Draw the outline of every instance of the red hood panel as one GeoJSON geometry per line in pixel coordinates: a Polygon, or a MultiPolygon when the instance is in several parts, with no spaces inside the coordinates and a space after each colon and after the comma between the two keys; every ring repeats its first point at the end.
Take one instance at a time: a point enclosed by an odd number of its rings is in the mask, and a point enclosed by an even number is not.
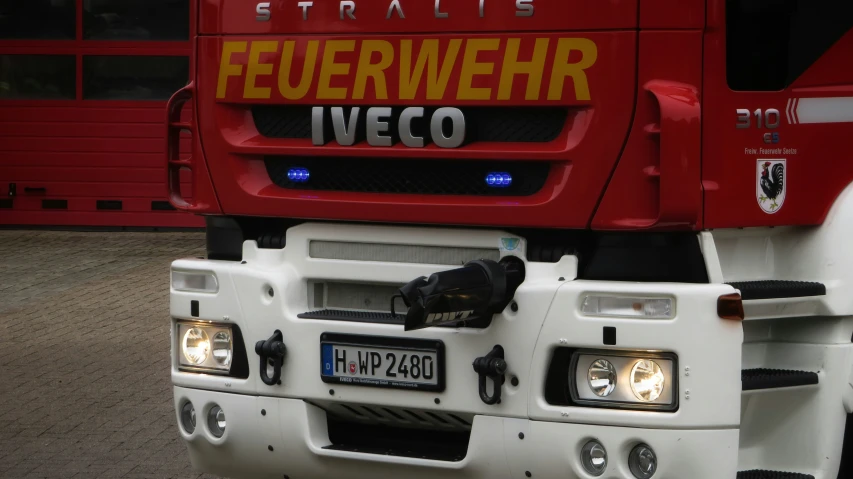
{"type": "MultiPolygon", "coordinates": [[[[636,31],[586,31],[582,32],[460,35],[260,36],[203,37],[199,39],[196,109],[202,146],[224,213],[235,215],[256,215],[343,220],[516,226],[587,227],[628,134],[636,90],[636,31]],[[310,138],[271,137],[260,134],[253,116],[253,105],[282,106],[361,106],[363,110],[377,105],[473,108],[494,108],[506,117],[517,107],[529,114],[537,108],[556,107],[569,111],[560,134],[541,142],[475,141],[450,150],[431,144],[415,149],[396,142],[391,146],[372,146],[363,141],[345,147],[334,141],[316,147],[310,138]],[[462,162],[511,160],[548,163],[552,168],[543,187],[530,196],[456,196],[299,190],[279,187],[272,181],[263,161],[265,156],[288,157],[384,158],[402,162],[412,159],[452,160],[462,162]]],[[[595,5],[610,5],[630,3],[612,0],[595,5]]],[[[538,0],[536,6],[557,4],[538,0]]],[[[223,8],[241,2],[224,2],[223,8]]]]}
{"type": "Polygon", "coordinates": [[[319,33],[338,34],[467,32],[504,32],[631,29],[638,27],[638,0],[438,0],[353,0],[349,1],[327,0],[273,0],[265,3],[252,0],[201,0],[199,33],[204,34],[315,34],[319,33]]]}

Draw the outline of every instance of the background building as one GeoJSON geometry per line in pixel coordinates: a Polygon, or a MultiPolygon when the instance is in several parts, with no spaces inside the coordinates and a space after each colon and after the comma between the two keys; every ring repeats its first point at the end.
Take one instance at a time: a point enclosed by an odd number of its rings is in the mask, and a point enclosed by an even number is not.
{"type": "MultiPolygon", "coordinates": [[[[200,226],[204,223],[197,217],[173,210],[167,200],[165,156],[165,101],[190,80],[191,50],[195,13],[190,0],[0,0],[0,201],[0,225],[169,226],[200,226]]],[[[182,146],[188,152],[189,135],[182,146]]],[[[188,181],[181,190],[189,191],[188,181]]]]}

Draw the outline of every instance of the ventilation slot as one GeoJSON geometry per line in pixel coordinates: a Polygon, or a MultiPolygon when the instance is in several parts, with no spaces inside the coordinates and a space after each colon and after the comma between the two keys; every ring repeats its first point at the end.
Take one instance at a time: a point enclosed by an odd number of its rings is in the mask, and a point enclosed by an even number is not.
{"type": "Polygon", "coordinates": [[[96,208],[99,210],[122,210],[123,206],[122,201],[116,200],[98,200],[96,203],[96,208]]]}
{"type": "Polygon", "coordinates": [[[0,209],[11,209],[13,206],[13,200],[11,199],[0,199],[0,209]]]}
{"type": "Polygon", "coordinates": [[[67,210],[67,200],[42,200],[42,209],[54,209],[67,210]]]}
{"type": "Polygon", "coordinates": [[[324,449],[389,456],[407,457],[452,462],[460,462],[466,457],[470,438],[470,430],[441,430],[415,429],[404,427],[353,422],[330,416],[328,420],[328,433],[331,444],[324,449]]]}
{"type": "Polygon", "coordinates": [[[172,206],[170,202],[166,201],[151,201],[151,211],[175,211],[176,209],[172,206]]]}
{"type": "Polygon", "coordinates": [[[383,262],[458,266],[474,260],[486,259],[497,261],[501,258],[498,248],[477,248],[392,244],[328,241],[315,240],[309,243],[309,254],[311,258],[358,261],[383,262]]]}

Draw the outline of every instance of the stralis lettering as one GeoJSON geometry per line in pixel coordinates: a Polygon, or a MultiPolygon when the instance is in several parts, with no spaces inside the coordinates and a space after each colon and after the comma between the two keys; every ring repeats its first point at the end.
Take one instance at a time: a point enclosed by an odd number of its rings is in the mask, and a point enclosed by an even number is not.
{"type": "Polygon", "coordinates": [[[231,100],[365,100],[422,100],[433,104],[443,101],[511,101],[566,100],[589,101],[591,97],[586,71],[596,64],[597,44],[586,38],[525,36],[505,38],[336,39],[325,40],[305,38],[286,40],[223,41],[216,98],[231,100]]]}
{"type": "MultiPolygon", "coordinates": [[[[339,20],[356,20],[357,1],[352,0],[339,0],[339,20]]],[[[387,11],[385,15],[386,20],[393,18],[406,19],[404,7],[405,3],[400,0],[389,0],[387,11]]],[[[515,17],[532,17],[535,11],[534,0],[515,0],[515,17]]],[[[291,8],[301,10],[302,21],[307,21],[311,18],[310,11],[314,4],[314,0],[293,2],[291,8]]],[[[272,2],[261,2],[256,5],[257,21],[270,21],[272,14],[270,8],[272,2]]],[[[477,9],[480,18],[484,18],[486,14],[486,0],[467,0],[473,8],[477,9]]],[[[434,18],[449,18],[450,14],[442,10],[442,0],[434,0],[434,18]]],[[[501,1],[501,7],[506,8],[505,2],[501,1]]],[[[408,0],[412,1],[425,1],[423,0],[408,0]]]]}

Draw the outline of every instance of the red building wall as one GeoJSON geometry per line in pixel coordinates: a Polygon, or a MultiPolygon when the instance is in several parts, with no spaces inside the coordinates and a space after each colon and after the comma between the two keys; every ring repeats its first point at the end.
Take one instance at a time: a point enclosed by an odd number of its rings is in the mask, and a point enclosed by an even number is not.
{"type": "MultiPolygon", "coordinates": [[[[190,38],[194,35],[195,13],[191,0],[0,0],[0,225],[163,226],[203,226],[201,218],[173,210],[167,201],[165,155],[165,101],[189,81],[192,66],[190,38]]],[[[189,136],[182,147],[189,152],[189,136]]],[[[181,190],[190,191],[186,182],[181,190]]]]}

